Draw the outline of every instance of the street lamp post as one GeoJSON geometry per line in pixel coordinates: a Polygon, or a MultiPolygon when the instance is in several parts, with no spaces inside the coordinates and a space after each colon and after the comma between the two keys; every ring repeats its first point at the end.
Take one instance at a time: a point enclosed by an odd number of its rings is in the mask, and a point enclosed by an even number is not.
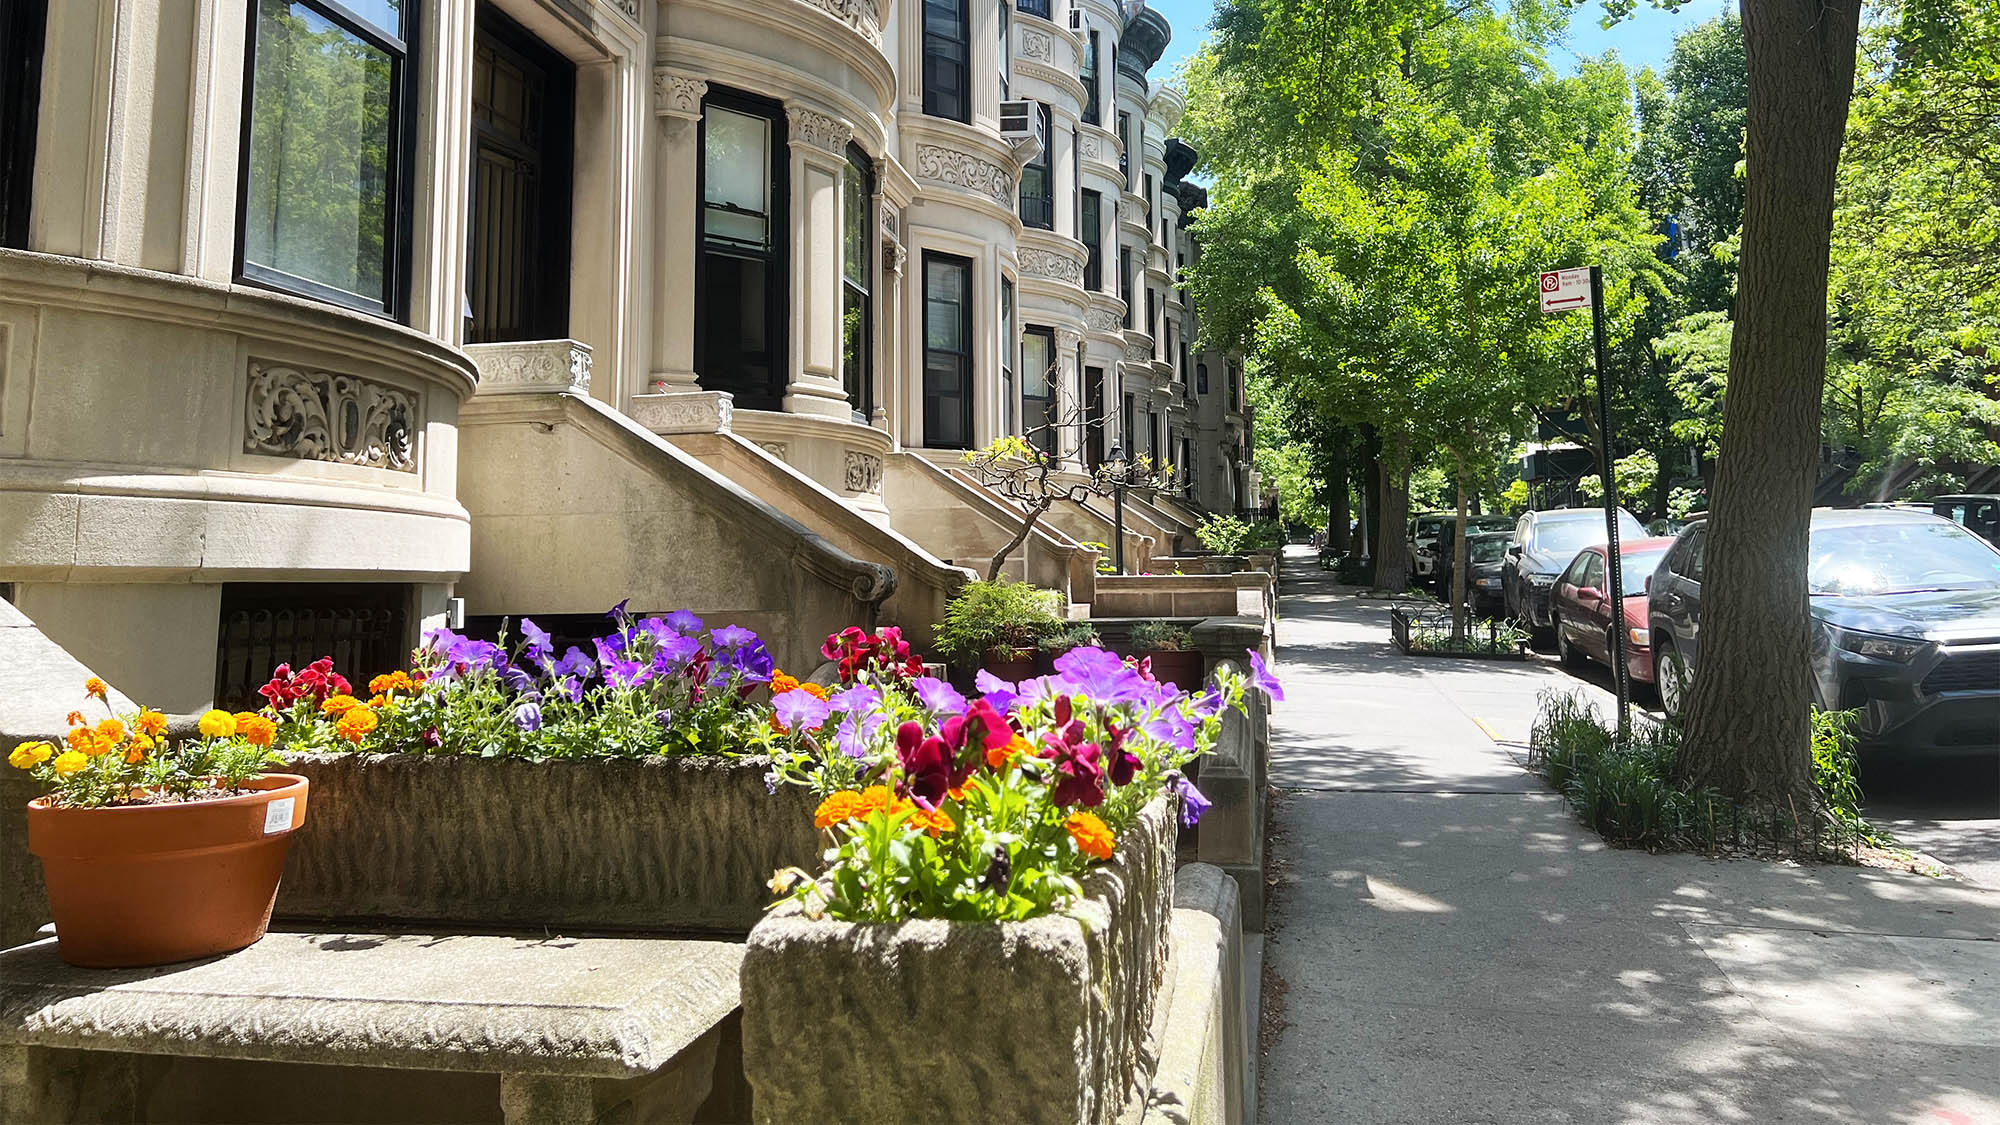
{"type": "Polygon", "coordinates": [[[1123,535],[1123,511],[1125,490],[1127,485],[1129,467],[1126,462],[1120,445],[1113,444],[1105,468],[1113,487],[1114,513],[1113,555],[1115,568],[1121,576],[1125,573],[1123,535]]]}

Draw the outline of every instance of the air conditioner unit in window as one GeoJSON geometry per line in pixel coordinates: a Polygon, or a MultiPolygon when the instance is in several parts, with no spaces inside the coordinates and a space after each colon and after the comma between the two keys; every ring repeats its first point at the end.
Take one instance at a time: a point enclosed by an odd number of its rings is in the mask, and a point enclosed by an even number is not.
{"type": "Polygon", "coordinates": [[[1080,34],[1086,33],[1086,21],[1085,14],[1080,5],[1074,5],[1069,8],[1068,15],[1068,26],[1071,31],[1080,34]]]}
{"type": "Polygon", "coordinates": [[[1000,102],[999,124],[1002,137],[1011,140],[1024,140],[1032,138],[1045,149],[1047,141],[1039,102],[1031,99],[1000,102]]]}

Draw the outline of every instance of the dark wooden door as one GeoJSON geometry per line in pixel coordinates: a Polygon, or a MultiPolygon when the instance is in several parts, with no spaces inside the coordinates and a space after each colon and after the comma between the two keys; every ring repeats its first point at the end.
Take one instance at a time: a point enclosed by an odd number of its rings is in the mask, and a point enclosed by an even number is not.
{"type": "Polygon", "coordinates": [[[569,334],[570,214],[575,66],[488,5],[481,5],[476,21],[473,96],[473,173],[468,248],[469,343],[566,338],[569,334]]]}

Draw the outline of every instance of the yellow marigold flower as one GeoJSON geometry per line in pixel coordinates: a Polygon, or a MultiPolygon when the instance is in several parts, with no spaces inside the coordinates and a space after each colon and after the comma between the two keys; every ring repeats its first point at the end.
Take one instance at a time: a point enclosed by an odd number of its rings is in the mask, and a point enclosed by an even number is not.
{"type": "Polygon", "coordinates": [[[918,807],[904,823],[909,827],[923,831],[934,837],[939,837],[942,833],[955,830],[956,825],[950,816],[942,810],[925,810],[918,807]]]}
{"type": "Polygon", "coordinates": [[[81,770],[88,764],[89,758],[85,755],[74,750],[69,750],[55,757],[52,764],[55,771],[58,775],[67,776],[81,770]]]}
{"type": "Polygon", "coordinates": [[[46,741],[35,741],[21,744],[11,751],[8,758],[9,764],[18,769],[27,770],[47,760],[54,754],[54,747],[46,741]]]}
{"type": "Polygon", "coordinates": [[[86,679],[84,687],[87,695],[102,700],[108,700],[108,685],[100,678],[93,676],[86,679]]]}
{"type": "Polygon", "coordinates": [[[356,705],[343,712],[336,726],[336,732],[342,737],[353,743],[359,743],[367,733],[375,729],[379,722],[378,717],[373,710],[361,705],[356,701],[356,705]]]}
{"type": "Polygon", "coordinates": [[[148,735],[157,737],[164,734],[167,728],[167,720],[163,713],[149,709],[143,709],[135,723],[139,730],[148,735]]]}
{"type": "Polygon", "coordinates": [[[115,718],[106,718],[98,723],[95,729],[97,734],[100,738],[114,743],[123,740],[126,732],[123,723],[115,718]]]}
{"type": "Polygon", "coordinates": [[[824,829],[864,815],[862,794],[851,790],[842,790],[830,795],[822,801],[816,810],[814,820],[815,828],[824,829]]]}
{"type": "Polygon", "coordinates": [[[86,723],[85,716],[79,711],[72,711],[66,715],[65,720],[68,725],[73,727],[84,726],[86,723]]]}
{"type": "Polygon", "coordinates": [[[278,725],[267,717],[253,713],[238,717],[237,733],[253,745],[261,747],[269,746],[274,740],[278,725]]]}
{"type": "Polygon", "coordinates": [[[198,723],[198,729],[203,736],[214,738],[226,738],[232,736],[236,729],[236,719],[230,712],[212,709],[203,714],[198,723]]]}
{"type": "Polygon", "coordinates": [[[1080,851],[1096,860],[1109,860],[1115,851],[1115,840],[1111,832],[1099,817],[1087,811],[1079,811],[1070,815],[1064,822],[1064,826],[1080,851]]]}
{"type": "Polygon", "coordinates": [[[361,706],[361,701],[351,695],[342,694],[328,696],[321,704],[321,711],[326,715],[339,716],[354,708],[361,706]]]}

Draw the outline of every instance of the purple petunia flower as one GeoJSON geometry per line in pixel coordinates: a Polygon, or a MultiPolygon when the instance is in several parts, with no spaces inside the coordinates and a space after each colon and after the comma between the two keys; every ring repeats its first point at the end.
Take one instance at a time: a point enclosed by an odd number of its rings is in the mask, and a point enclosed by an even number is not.
{"type": "Polygon", "coordinates": [[[543,725],[543,715],[540,707],[535,701],[527,701],[519,705],[514,712],[513,721],[517,728],[525,732],[537,732],[543,725]]]}
{"type": "MultiPolygon", "coordinates": [[[[770,682],[775,671],[775,661],[761,641],[744,629],[750,640],[738,646],[720,648],[716,655],[715,670],[711,677],[712,683],[726,680],[731,674],[740,673],[744,682],[751,684],[770,682]]],[[[720,638],[723,631],[719,629],[713,636],[720,638]]]]}
{"type": "Polygon", "coordinates": [[[836,734],[836,744],[846,756],[857,759],[867,757],[870,750],[869,742],[887,721],[887,716],[877,713],[869,714],[851,711],[836,734]]]}
{"type": "Polygon", "coordinates": [[[875,689],[862,685],[856,685],[830,695],[828,701],[833,711],[854,714],[878,712],[883,702],[881,694],[875,689]]]}
{"type": "Polygon", "coordinates": [[[775,715],[788,731],[796,733],[817,729],[823,725],[834,711],[829,703],[803,690],[795,690],[778,694],[772,702],[775,715]]]}
{"type": "Polygon", "coordinates": [[[1149,736],[1184,753],[1192,753],[1196,748],[1195,727],[1178,709],[1168,707],[1141,725],[1141,729],[1149,736]]]}
{"type": "Polygon", "coordinates": [[[1019,699],[1019,689],[1017,684],[1000,679],[991,672],[981,669],[975,677],[975,687],[988,702],[997,710],[1003,713],[1010,713],[1019,699]]]}
{"type": "Polygon", "coordinates": [[[622,622],[627,616],[627,607],[630,599],[628,597],[618,603],[606,612],[605,616],[614,621],[622,622]]]}
{"type": "Polygon", "coordinates": [[[1194,784],[1184,777],[1178,777],[1175,782],[1182,799],[1181,822],[1186,827],[1194,827],[1213,804],[1203,795],[1194,784]]]}
{"type": "Polygon", "coordinates": [[[1251,684],[1264,691],[1269,698],[1275,701],[1283,701],[1285,697],[1279,679],[1269,670],[1260,654],[1255,650],[1247,650],[1252,670],[1251,684]]]}
{"type": "Polygon", "coordinates": [[[1113,653],[1098,647],[1083,647],[1074,649],[1057,658],[1054,665],[1059,677],[1073,693],[1086,695],[1100,703],[1118,703],[1134,701],[1146,693],[1148,685],[1139,672],[1113,653]]]}
{"type": "Polygon", "coordinates": [[[680,609],[668,613],[664,621],[673,629],[685,636],[692,636],[699,633],[703,624],[702,619],[686,609],[680,609]]]}
{"type": "Polygon", "coordinates": [[[1193,712],[1196,717],[1205,720],[1221,713],[1225,700],[1220,688],[1211,686],[1206,693],[1193,702],[1193,712]]]}
{"type": "Polygon", "coordinates": [[[719,648],[739,648],[756,642],[758,639],[755,633],[745,628],[732,624],[714,630],[711,634],[711,642],[719,648]]]}
{"type": "Polygon", "coordinates": [[[925,708],[937,715],[959,715],[966,711],[967,703],[965,697],[943,680],[928,675],[912,679],[910,683],[925,708]]]}
{"type": "Polygon", "coordinates": [[[523,617],[520,622],[522,634],[526,640],[525,654],[532,661],[545,669],[554,652],[553,642],[549,633],[541,628],[529,618],[523,617]]]}

